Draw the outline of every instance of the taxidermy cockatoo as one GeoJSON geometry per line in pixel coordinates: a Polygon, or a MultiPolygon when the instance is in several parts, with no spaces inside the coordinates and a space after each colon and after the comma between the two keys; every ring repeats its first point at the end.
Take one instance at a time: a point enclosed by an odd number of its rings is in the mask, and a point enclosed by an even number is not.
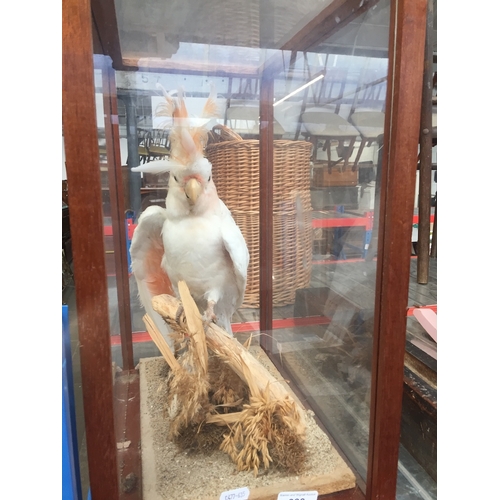
{"type": "MultiPolygon", "coordinates": [[[[151,297],[163,293],[178,295],[178,281],[185,280],[205,322],[214,321],[232,335],[231,322],[232,315],[242,303],[246,285],[249,254],[245,240],[226,205],[219,198],[212,177],[212,165],[203,155],[208,132],[202,124],[194,122],[188,116],[183,94],[181,90],[176,97],[172,97],[162,87],[166,102],[160,115],[173,117],[173,124],[170,133],[171,150],[169,159],[153,161],[131,169],[136,172],[170,172],[166,208],[155,206],[148,207],[139,218],[130,248],[133,272],[137,281],[141,302],[173,350],[173,343],[168,334],[168,327],[158,314],[152,310],[151,297]]],[[[204,108],[201,119],[206,123],[217,114],[214,88],[204,108]]]]}

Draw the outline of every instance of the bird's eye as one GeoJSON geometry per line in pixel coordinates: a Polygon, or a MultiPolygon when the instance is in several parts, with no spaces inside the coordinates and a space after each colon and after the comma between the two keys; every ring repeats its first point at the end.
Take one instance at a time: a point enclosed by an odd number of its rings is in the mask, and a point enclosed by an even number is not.
{"type": "Polygon", "coordinates": [[[211,179],[211,176],[209,176],[208,181],[209,183],[211,179]]]}
{"type": "Polygon", "coordinates": [[[173,176],[173,177],[176,182],[178,182],[178,180],[176,176],[173,176]]]}

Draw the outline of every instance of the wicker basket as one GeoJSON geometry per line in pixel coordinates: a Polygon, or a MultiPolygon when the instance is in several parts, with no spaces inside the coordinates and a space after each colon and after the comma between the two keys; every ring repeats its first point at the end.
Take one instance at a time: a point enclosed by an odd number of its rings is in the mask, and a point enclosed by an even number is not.
{"type": "MultiPolygon", "coordinates": [[[[312,144],[304,141],[274,140],[273,260],[273,305],[278,306],[293,304],[295,300],[295,290],[309,286],[312,258],[312,210],[310,196],[310,157],[312,144]]],[[[243,307],[259,307],[259,140],[244,140],[224,127],[218,126],[211,133],[205,154],[213,166],[212,173],[219,196],[227,205],[246,240],[250,255],[247,284],[243,307]]]]}

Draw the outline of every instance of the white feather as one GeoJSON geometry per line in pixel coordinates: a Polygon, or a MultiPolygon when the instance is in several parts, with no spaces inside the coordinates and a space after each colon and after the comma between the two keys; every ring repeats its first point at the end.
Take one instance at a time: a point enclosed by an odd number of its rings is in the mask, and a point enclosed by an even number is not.
{"type": "Polygon", "coordinates": [[[148,254],[153,246],[160,248],[162,247],[161,233],[166,217],[166,210],[158,206],[150,206],[143,212],[139,218],[138,223],[133,235],[130,250],[132,265],[132,269],[137,285],[140,302],[171,349],[175,353],[173,340],[170,335],[171,331],[161,316],[152,308],[152,295],[147,284],[151,277],[147,274],[151,272],[151,268],[148,264],[148,254]]]}
{"type": "Polygon", "coordinates": [[[133,172],[142,172],[146,173],[159,174],[169,172],[176,168],[183,167],[179,163],[168,159],[158,160],[145,163],[136,167],[132,167],[131,170],[133,172]]]}
{"type": "MultiPolygon", "coordinates": [[[[141,277],[141,260],[144,256],[140,251],[152,244],[163,254],[161,268],[167,273],[174,291],[178,294],[177,284],[181,280],[185,281],[202,314],[209,320],[215,315],[216,322],[230,334],[232,314],[242,305],[247,279],[247,270],[249,262],[249,252],[244,238],[225,204],[219,199],[212,178],[212,166],[193,141],[198,131],[195,127],[210,121],[204,117],[195,122],[184,118],[173,121],[176,140],[173,144],[172,156],[187,163],[183,165],[170,160],[153,161],[131,169],[135,172],[147,172],[154,173],[171,172],[165,210],[158,207],[149,207],[141,217],[131,247],[133,266],[144,305],[149,314],[151,297],[148,297],[147,280],[141,277]],[[192,185],[193,179],[199,182],[199,193],[196,197],[188,196],[187,187],[192,185]],[[161,234],[161,243],[157,242],[161,234]]],[[[181,106],[183,93],[181,89],[178,94],[181,106]]],[[[217,95],[212,87],[211,99],[217,95]]]]}

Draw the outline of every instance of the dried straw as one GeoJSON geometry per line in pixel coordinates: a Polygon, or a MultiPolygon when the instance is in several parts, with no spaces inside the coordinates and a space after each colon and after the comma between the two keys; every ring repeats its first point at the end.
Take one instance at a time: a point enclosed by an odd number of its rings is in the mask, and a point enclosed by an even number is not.
{"type": "Polygon", "coordinates": [[[229,454],[239,470],[252,470],[256,476],[261,468],[267,469],[272,465],[298,474],[305,462],[305,416],[302,408],[298,406],[289,393],[237,340],[215,324],[208,325],[205,330],[198,310],[185,283],[180,281],[179,288],[182,304],[176,299],[167,295],[153,297],[153,307],[165,320],[173,330],[184,337],[184,352],[178,359],[179,368],[171,370],[168,379],[167,405],[170,419],[170,433],[172,438],[190,444],[203,442],[203,434],[207,434],[202,448],[216,439],[220,439],[220,449],[229,454]],[[229,428],[229,432],[211,431],[212,424],[229,428]]]}

